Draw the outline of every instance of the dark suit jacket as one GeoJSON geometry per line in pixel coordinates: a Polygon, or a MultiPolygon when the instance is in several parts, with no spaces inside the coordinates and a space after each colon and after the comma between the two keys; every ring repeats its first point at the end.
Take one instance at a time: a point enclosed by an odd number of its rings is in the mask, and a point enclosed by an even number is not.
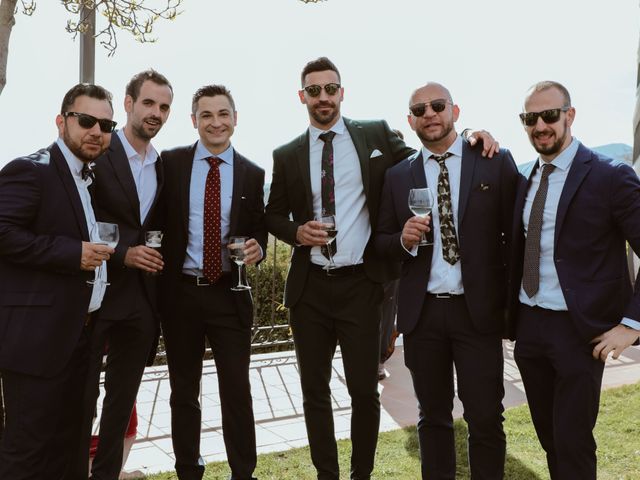
{"type": "Polygon", "coordinates": [[[133,246],[144,245],[144,231],[159,229],[156,217],[156,210],[163,182],[162,162],[159,158],[155,165],[158,185],[154,201],[144,223],[140,218],[140,206],[135,183],[126,153],[118,135],[114,133],[111,140],[110,147],[95,165],[95,180],[90,188],[96,219],[100,221],[118,224],[120,238],[114,254],[108,263],[108,277],[111,285],[107,288],[100,310],[100,317],[114,320],[126,318],[137,313],[139,299],[144,296],[155,311],[156,309],[156,277],[145,275],[138,269],[125,268],[124,260],[127,249],[133,246]]]}
{"type": "MultiPolygon", "coordinates": [[[[507,283],[506,260],[513,213],[513,207],[518,175],[516,166],[509,151],[502,149],[491,159],[482,157],[480,149],[472,150],[465,140],[463,146],[458,213],[458,235],[460,250],[460,258],[465,299],[475,328],[484,333],[503,331],[505,326],[507,283]]],[[[399,332],[406,334],[411,332],[419,321],[430,274],[433,246],[419,247],[417,257],[411,256],[401,245],[401,235],[404,224],[413,215],[408,206],[409,189],[427,187],[422,152],[389,170],[385,181],[377,231],[375,237],[375,245],[378,252],[394,260],[403,262],[399,290],[397,322],[399,332]]]]}
{"type": "MultiPolygon", "coordinates": [[[[587,342],[618,324],[624,316],[640,321],[640,291],[636,281],[635,293],[632,288],[626,258],[625,239],[636,254],[640,253],[640,182],[634,170],[624,163],[615,161],[580,145],[569,171],[560,199],[555,221],[554,262],[569,313],[576,327],[587,342]]],[[[530,180],[538,165],[537,161],[523,167],[515,203],[513,259],[510,275],[510,319],[512,337],[515,332],[519,290],[521,285],[524,245],[525,241],[522,216],[530,180]]]]}
{"type": "Polygon", "coordinates": [[[27,157],[17,159],[6,165],[0,173],[0,305],[0,369],[6,369],[29,375],[48,377],[58,374],[68,362],[77,343],[86,320],[92,289],[86,282],[92,275],[80,269],[82,241],[90,241],[85,215],[75,182],[60,149],[54,144],[27,157]]]}
{"type": "MultiPolygon", "coordinates": [[[[295,247],[285,289],[285,305],[289,307],[295,305],[304,290],[310,262],[310,246],[296,246],[296,233],[299,226],[314,219],[313,202],[309,164],[309,136],[307,131],[289,143],[276,149],[273,154],[274,162],[272,183],[266,211],[267,228],[273,235],[295,247]]],[[[344,118],[345,124],[357,151],[361,167],[363,186],[373,232],[377,225],[379,201],[385,171],[392,165],[406,158],[414,152],[396,134],[391,131],[385,121],[355,121],[344,118]],[[371,158],[371,153],[378,149],[383,155],[371,158]]],[[[397,275],[397,266],[384,261],[376,256],[370,241],[364,253],[364,269],[369,278],[377,282],[383,282],[397,275]]]]}
{"type": "MultiPolygon", "coordinates": [[[[191,174],[196,144],[165,151],[161,154],[165,170],[165,182],[162,194],[164,231],[163,248],[165,267],[160,279],[160,302],[164,321],[180,320],[180,312],[176,311],[175,297],[179,287],[188,241],[189,201],[191,174]]],[[[266,256],[267,233],[264,222],[264,170],[234,150],[233,188],[229,236],[247,236],[257,240],[266,256]]],[[[240,318],[248,325],[252,325],[253,317],[251,293],[245,292],[233,292],[240,318]]],[[[237,283],[237,268],[232,268],[233,278],[237,283]]]]}

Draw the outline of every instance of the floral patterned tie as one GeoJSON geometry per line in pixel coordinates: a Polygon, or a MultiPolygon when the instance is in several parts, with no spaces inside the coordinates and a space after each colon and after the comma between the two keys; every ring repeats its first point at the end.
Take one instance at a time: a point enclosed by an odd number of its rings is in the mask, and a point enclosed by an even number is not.
{"type": "Polygon", "coordinates": [[[428,158],[436,160],[440,167],[440,172],[438,178],[437,190],[438,198],[438,211],[440,223],[440,232],[442,244],[442,252],[444,260],[453,266],[460,259],[459,249],[453,216],[450,185],[448,171],[445,162],[447,158],[454,154],[447,152],[442,155],[432,155],[428,158]]]}
{"type": "MultiPolygon", "coordinates": [[[[333,167],[334,159],[332,141],[335,135],[334,131],[327,131],[318,136],[324,143],[321,161],[321,188],[322,216],[335,215],[335,195],[334,188],[335,184],[333,167]]],[[[331,255],[335,255],[337,251],[337,238],[328,245],[330,246],[322,245],[321,252],[328,260],[329,256],[327,248],[331,248],[331,255]]]]}

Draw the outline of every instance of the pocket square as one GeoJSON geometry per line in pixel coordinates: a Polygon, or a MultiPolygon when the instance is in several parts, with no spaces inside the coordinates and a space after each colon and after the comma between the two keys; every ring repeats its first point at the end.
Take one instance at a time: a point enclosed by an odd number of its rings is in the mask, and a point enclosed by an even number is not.
{"type": "Polygon", "coordinates": [[[374,158],[380,156],[382,156],[382,152],[380,150],[376,149],[371,153],[370,158],[374,158]]]}
{"type": "Polygon", "coordinates": [[[481,191],[488,191],[490,188],[490,184],[486,183],[480,183],[479,187],[477,188],[481,191]]]}

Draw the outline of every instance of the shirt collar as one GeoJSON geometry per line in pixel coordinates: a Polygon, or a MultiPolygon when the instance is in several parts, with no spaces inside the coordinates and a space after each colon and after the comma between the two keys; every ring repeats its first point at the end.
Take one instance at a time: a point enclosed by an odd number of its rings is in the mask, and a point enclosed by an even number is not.
{"type": "MultiPolygon", "coordinates": [[[[456,156],[461,158],[462,154],[463,143],[461,135],[457,135],[454,141],[446,151],[456,156]]],[[[442,155],[440,154],[435,154],[423,146],[422,149],[423,159],[425,163],[433,155],[442,155]]]]}
{"type": "Polygon", "coordinates": [[[200,140],[198,140],[194,157],[194,161],[204,161],[210,157],[215,157],[220,158],[223,162],[233,166],[233,162],[234,152],[232,144],[224,151],[219,154],[215,155],[208,151],[208,149],[204,146],[200,140]]]}
{"type": "MultiPolygon", "coordinates": [[[[66,145],[62,138],[58,137],[56,143],[60,149],[67,163],[71,173],[75,178],[82,180],[82,176],[81,174],[84,163],[75,156],[66,145]]],[[[89,182],[91,181],[88,179],[82,181],[89,182]]]]}
{"type": "Polygon", "coordinates": [[[311,142],[316,142],[319,140],[319,136],[323,133],[328,131],[332,131],[338,135],[343,134],[346,128],[343,117],[341,115],[337,122],[328,130],[323,130],[316,127],[312,125],[309,125],[309,133],[311,142]]]}
{"type": "MultiPolygon", "coordinates": [[[[138,153],[133,147],[127,139],[123,129],[117,130],[117,134],[122,144],[128,159],[131,160],[132,158],[139,157],[138,153]]],[[[145,164],[151,164],[156,162],[158,158],[157,152],[151,143],[149,143],[146,150],[144,159],[142,159],[145,164]],[[149,160],[147,163],[147,159],[149,160]],[[151,155],[149,154],[154,153],[151,155]]]]}
{"type": "MultiPolygon", "coordinates": [[[[570,145],[561,152],[549,163],[553,164],[556,168],[564,171],[569,169],[580,145],[580,142],[573,136],[570,145]]],[[[539,167],[542,167],[543,164],[547,163],[539,157],[538,162],[539,167]]]]}

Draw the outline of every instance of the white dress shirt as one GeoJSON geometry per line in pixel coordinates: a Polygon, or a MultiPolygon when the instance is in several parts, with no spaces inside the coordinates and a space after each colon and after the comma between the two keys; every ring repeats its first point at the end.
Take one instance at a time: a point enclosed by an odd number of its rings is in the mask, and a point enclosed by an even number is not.
{"type": "Polygon", "coordinates": [[[131,170],[135,183],[139,201],[140,209],[140,218],[141,224],[143,224],[149,212],[156,194],[157,188],[157,177],[155,164],[158,159],[158,154],[154,147],[149,143],[144,158],[131,146],[124,133],[124,129],[120,129],[117,133],[121,141],[128,159],[131,170]]]}
{"type": "MultiPolygon", "coordinates": [[[[330,130],[336,134],[332,141],[334,157],[334,185],[336,216],[336,224],[338,232],[336,240],[337,252],[333,257],[335,264],[339,267],[363,263],[364,251],[371,234],[370,219],[365,197],[360,164],[357,151],[341,116],[334,126],[330,130]]],[[[311,185],[313,200],[313,207],[316,218],[320,216],[322,203],[321,194],[321,162],[324,143],[319,137],[324,131],[310,125],[309,132],[310,152],[309,150],[311,185]]],[[[321,252],[321,247],[312,247],[311,252],[311,262],[320,265],[328,264],[328,260],[321,252]]]]}
{"type": "MultiPolygon", "coordinates": [[[[442,239],[441,239],[437,189],[440,166],[436,160],[428,158],[434,154],[423,146],[421,150],[424,165],[427,187],[431,190],[434,197],[434,204],[431,214],[430,228],[433,233],[433,252],[427,291],[434,294],[446,293],[460,295],[464,293],[460,260],[453,265],[444,260],[442,249],[442,239]]],[[[453,218],[457,237],[459,237],[458,228],[459,195],[460,191],[462,146],[462,138],[458,135],[447,151],[452,154],[444,161],[448,171],[453,212],[453,218]]],[[[414,256],[418,254],[418,246],[414,246],[414,249],[406,250],[414,256]]]]}
{"type": "Polygon", "coordinates": [[[230,216],[232,201],[234,174],[233,176],[234,151],[232,146],[217,156],[210,152],[198,141],[194,155],[190,184],[189,199],[188,243],[183,270],[184,274],[199,276],[203,275],[204,221],[204,201],[207,176],[211,167],[206,158],[213,157],[219,157],[222,161],[219,166],[220,176],[220,203],[221,225],[221,252],[223,271],[232,271],[227,247],[230,225],[230,216]]]}
{"type": "MultiPolygon", "coordinates": [[[[538,291],[533,297],[529,298],[521,286],[519,297],[520,302],[524,304],[559,311],[567,311],[568,309],[560,284],[554,261],[554,247],[556,216],[561,194],[571,166],[580,144],[578,140],[573,138],[569,146],[550,162],[557,167],[548,175],[549,185],[543,215],[540,244],[540,278],[538,291]]],[[[544,161],[538,158],[538,168],[532,178],[523,212],[523,222],[526,237],[532,204],[540,183],[544,161]]],[[[640,322],[624,317],[621,323],[640,331],[640,322]]]]}
{"type": "MultiPolygon", "coordinates": [[[[81,200],[86,222],[90,237],[90,241],[96,243],[100,242],[97,231],[96,221],[91,202],[91,198],[87,187],[92,183],[90,178],[83,180],[81,174],[83,163],[69,149],[61,138],[58,138],[56,142],[63,154],[74,180],[81,200]]],[[[93,287],[88,312],[89,313],[99,309],[106,289],[107,275],[107,268],[106,261],[103,261],[101,267],[95,270],[93,287]]]]}

